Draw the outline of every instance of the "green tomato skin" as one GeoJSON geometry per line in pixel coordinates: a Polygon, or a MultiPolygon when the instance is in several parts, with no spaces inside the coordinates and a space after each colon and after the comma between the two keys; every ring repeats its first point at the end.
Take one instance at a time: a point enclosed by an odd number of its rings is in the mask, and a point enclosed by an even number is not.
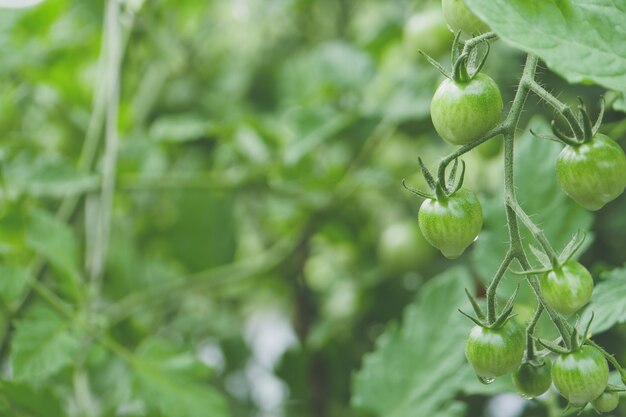
{"type": "Polygon", "coordinates": [[[466,344],[466,358],[471,365],[478,376],[487,379],[492,379],[499,376],[514,372],[519,368],[522,360],[525,348],[525,335],[523,329],[513,320],[508,320],[500,329],[492,329],[476,326],[470,331],[466,344]]]}
{"type": "Polygon", "coordinates": [[[590,301],[593,290],[593,278],[587,269],[581,264],[575,261],[568,261],[561,266],[560,270],[554,270],[543,274],[540,280],[540,287],[545,299],[550,306],[559,313],[566,316],[574,313],[590,301]]]}
{"type": "Polygon", "coordinates": [[[448,29],[441,10],[437,9],[430,9],[413,15],[407,22],[404,29],[404,42],[408,52],[412,55],[416,55],[418,50],[420,50],[431,56],[439,56],[445,53],[449,53],[453,40],[454,36],[448,29]]]}
{"type": "Polygon", "coordinates": [[[592,406],[599,412],[603,413],[607,413],[612,411],[616,409],[619,403],[619,394],[616,392],[606,392],[606,391],[597,398],[592,401],[592,406]]]}
{"type": "Polygon", "coordinates": [[[512,374],[512,380],[518,392],[525,398],[535,398],[545,393],[550,387],[552,382],[551,375],[551,370],[552,366],[550,360],[545,360],[541,366],[536,366],[529,363],[524,363],[516,372],[512,374]]]}
{"type": "Polygon", "coordinates": [[[442,8],[444,16],[450,28],[454,33],[460,30],[470,34],[481,34],[489,31],[489,26],[481,20],[468,8],[463,0],[442,0],[442,8]]]}
{"type": "Polygon", "coordinates": [[[502,97],[498,86],[494,80],[485,74],[479,73],[470,81],[466,83],[458,83],[450,79],[444,80],[437,89],[431,102],[431,116],[434,127],[443,140],[453,145],[464,145],[472,142],[484,135],[497,125],[500,120],[503,107],[502,97]]]}
{"type": "Polygon", "coordinates": [[[599,397],[604,391],[608,383],[609,370],[607,361],[602,354],[596,349],[590,346],[584,346],[574,352],[560,355],[553,364],[551,373],[554,384],[561,395],[569,401],[571,405],[578,406],[583,406],[599,397]]]}
{"type": "Polygon", "coordinates": [[[475,194],[465,189],[461,189],[443,201],[432,199],[422,202],[418,215],[418,223],[424,237],[430,244],[440,250],[444,256],[450,259],[458,258],[475,239],[481,230],[483,224],[482,209],[479,201],[475,194]]]}
{"type": "Polygon", "coordinates": [[[602,134],[596,134],[590,141],[578,146],[566,146],[561,152],[558,158],[556,167],[558,180],[565,193],[587,210],[596,211],[622,194],[626,186],[626,156],[623,150],[617,143],[607,136],[602,134]]]}

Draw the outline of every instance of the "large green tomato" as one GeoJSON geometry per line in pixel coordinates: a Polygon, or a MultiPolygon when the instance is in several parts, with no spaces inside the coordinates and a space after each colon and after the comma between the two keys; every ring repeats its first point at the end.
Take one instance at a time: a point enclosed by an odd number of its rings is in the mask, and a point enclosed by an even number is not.
{"type": "Polygon", "coordinates": [[[523,356],[525,348],[525,334],[523,329],[513,320],[508,320],[501,328],[495,329],[491,329],[479,326],[475,326],[471,331],[466,342],[466,357],[476,373],[478,377],[488,381],[505,374],[515,372],[520,366],[523,356]]]}
{"type": "Polygon", "coordinates": [[[556,166],[558,179],[564,191],[581,206],[592,211],[598,210],[622,194],[626,186],[626,156],[623,150],[617,143],[607,136],[602,134],[596,134],[591,140],[578,146],[566,146],[559,155],[556,166]]]}
{"type": "Polygon", "coordinates": [[[600,351],[593,347],[585,345],[575,352],[560,355],[553,364],[552,369],[552,379],[560,394],[564,397],[574,406],[583,406],[599,397],[605,391],[608,381],[609,372],[608,363],[600,351]]]}
{"type": "Polygon", "coordinates": [[[418,225],[413,221],[404,221],[391,224],[385,228],[380,237],[378,244],[378,256],[385,270],[393,272],[404,272],[421,269],[430,263],[433,258],[434,252],[433,248],[425,239],[420,232],[418,225]]]}
{"type": "Polygon", "coordinates": [[[475,240],[482,228],[483,222],[481,205],[476,195],[466,189],[461,189],[443,201],[432,199],[425,200],[421,205],[418,215],[418,222],[423,235],[429,243],[440,250],[446,258],[453,259],[459,257],[470,244],[475,240]]]}
{"type": "Polygon", "coordinates": [[[457,82],[451,79],[447,79],[442,82],[436,91],[431,102],[431,116],[434,127],[440,136],[447,142],[454,145],[464,145],[472,142],[487,133],[499,123],[503,107],[502,97],[498,86],[494,80],[485,74],[479,73],[471,81],[463,83],[457,82]]]}
{"type": "Polygon", "coordinates": [[[442,7],[444,16],[451,30],[455,32],[460,30],[470,34],[479,34],[490,31],[488,25],[481,20],[471,11],[468,8],[463,0],[442,0],[442,7]]]}
{"type": "Polygon", "coordinates": [[[568,261],[558,269],[542,274],[540,281],[541,291],[547,303],[559,313],[565,315],[570,315],[574,313],[590,301],[593,290],[593,280],[591,275],[587,269],[581,264],[575,261],[568,261]]]}
{"type": "Polygon", "coordinates": [[[412,16],[407,22],[404,29],[404,39],[405,45],[408,51],[413,54],[420,50],[431,56],[438,56],[449,52],[454,36],[448,29],[442,13],[440,9],[436,8],[423,11],[412,16]]]}
{"type": "Polygon", "coordinates": [[[547,357],[541,365],[535,365],[527,362],[521,365],[521,366],[516,372],[512,374],[512,380],[518,392],[525,398],[535,398],[545,393],[550,387],[552,382],[551,375],[551,363],[547,357]]]}

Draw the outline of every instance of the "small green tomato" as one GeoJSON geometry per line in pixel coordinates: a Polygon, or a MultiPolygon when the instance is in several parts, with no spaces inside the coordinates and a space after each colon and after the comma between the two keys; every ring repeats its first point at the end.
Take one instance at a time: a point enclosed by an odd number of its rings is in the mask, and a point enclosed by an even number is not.
{"type": "Polygon", "coordinates": [[[434,127],[443,140],[453,145],[464,145],[472,142],[487,133],[499,123],[503,107],[502,97],[498,86],[494,80],[485,74],[480,73],[468,82],[458,82],[451,79],[444,80],[437,89],[431,102],[431,117],[434,127]]]}
{"type": "Polygon", "coordinates": [[[551,373],[554,384],[561,395],[569,401],[571,405],[580,407],[585,405],[599,397],[605,390],[607,386],[609,373],[608,363],[600,351],[593,347],[585,345],[573,352],[559,355],[553,364],[551,373]]]}
{"type": "Polygon", "coordinates": [[[475,240],[482,228],[483,222],[481,205],[475,194],[465,189],[461,189],[441,202],[436,199],[428,199],[423,202],[418,213],[418,223],[424,237],[430,244],[440,250],[446,258],[453,259],[459,257],[471,243],[475,240]]]}
{"type": "Polygon", "coordinates": [[[518,371],[512,374],[512,380],[518,392],[525,398],[535,398],[545,393],[550,387],[552,382],[551,375],[551,370],[552,366],[549,360],[545,359],[541,365],[537,365],[526,362],[527,363],[522,364],[518,371]]]}
{"type": "Polygon", "coordinates": [[[599,397],[592,401],[592,407],[599,412],[603,413],[607,413],[612,411],[616,409],[619,403],[619,394],[616,392],[608,392],[606,391],[599,396],[599,397]]]}
{"type": "Polygon", "coordinates": [[[523,356],[525,348],[525,337],[524,330],[513,320],[507,320],[502,327],[495,329],[491,329],[484,327],[476,326],[471,330],[466,343],[466,357],[479,378],[488,381],[505,374],[515,372],[520,366],[523,356]]]}
{"type": "Polygon", "coordinates": [[[601,134],[597,134],[589,141],[577,146],[566,146],[561,152],[558,158],[556,167],[558,180],[565,193],[587,210],[594,211],[601,209],[604,205],[621,195],[626,187],[626,155],[620,146],[608,136],[601,134]]]}
{"type": "Polygon", "coordinates": [[[590,301],[593,290],[593,280],[588,270],[581,264],[575,261],[570,260],[565,263],[558,269],[543,274],[540,280],[541,291],[549,305],[560,314],[566,315],[570,315],[574,313],[590,301]]]}

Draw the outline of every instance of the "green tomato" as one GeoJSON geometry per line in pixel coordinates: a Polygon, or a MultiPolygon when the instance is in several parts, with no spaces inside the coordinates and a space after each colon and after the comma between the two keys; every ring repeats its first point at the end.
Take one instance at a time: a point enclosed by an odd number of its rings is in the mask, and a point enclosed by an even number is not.
{"type": "Polygon", "coordinates": [[[470,10],[468,8],[463,0],[442,0],[442,7],[444,16],[450,28],[454,33],[460,30],[470,34],[481,34],[489,31],[489,26],[481,20],[470,10]]]}
{"type": "Polygon", "coordinates": [[[405,272],[420,269],[422,269],[432,261],[434,253],[432,248],[422,235],[416,222],[412,221],[404,221],[391,224],[383,230],[378,243],[378,255],[382,265],[385,270],[395,272],[405,272]]]}
{"type": "Polygon", "coordinates": [[[407,22],[404,29],[404,41],[408,51],[412,54],[420,50],[431,56],[438,56],[449,52],[453,41],[454,36],[448,29],[440,8],[434,9],[426,10],[412,16],[407,22]]]}
{"type": "Polygon", "coordinates": [[[494,80],[485,74],[479,73],[471,81],[464,83],[458,83],[451,79],[444,80],[437,89],[431,102],[431,116],[434,127],[440,136],[447,142],[454,145],[464,145],[470,143],[484,135],[497,125],[500,120],[503,107],[502,97],[498,86],[494,80]]]}
{"type": "Polygon", "coordinates": [[[521,365],[521,367],[516,372],[512,374],[512,380],[518,392],[525,398],[535,398],[545,393],[550,387],[552,382],[551,375],[551,363],[549,360],[545,360],[542,364],[538,366],[527,362],[521,365]]]}
{"type": "Polygon", "coordinates": [[[459,257],[470,244],[475,240],[482,228],[483,222],[481,205],[475,194],[465,189],[461,189],[443,201],[432,199],[425,200],[421,205],[418,215],[418,223],[423,235],[428,242],[442,252],[445,257],[452,259],[459,257]]]}
{"type": "Polygon", "coordinates": [[[559,269],[544,273],[541,277],[540,284],[542,293],[545,299],[550,306],[559,313],[565,315],[571,315],[589,302],[593,289],[593,280],[591,275],[587,269],[581,264],[575,261],[568,261],[562,265],[559,269]]]}
{"type": "Polygon", "coordinates": [[[561,395],[569,401],[572,406],[583,406],[599,397],[604,391],[608,382],[609,371],[608,364],[602,353],[595,348],[585,345],[576,351],[569,353],[559,355],[553,364],[551,373],[554,384],[561,395]]]}
{"type": "Polygon", "coordinates": [[[603,413],[607,413],[612,411],[616,409],[619,403],[619,394],[616,392],[605,392],[598,397],[592,401],[592,406],[599,412],[603,413]]]}
{"type": "Polygon", "coordinates": [[[497,329],[491,329],[479,326],[475,326],[471,331],[467,339],[465,352],[467,359],[473,368],[479,378],[488,381],[492,380],[496,377],[509,373],[515,372],[520,366],[523,356],[525,348],[525,337],[524,330],[513,320],[508,320],[503,326],[497,329]]]}
{"type": "Polygon", "coordinates": [[[607,136],[602,134],[596,134],[591,140],[578,146],[566,146],[559,155],[556,167],[558,179],[565,193],[587,210],[596,211],[622,194],[626,186],[626,156],[623,150],[617,143],[607,136]]]}

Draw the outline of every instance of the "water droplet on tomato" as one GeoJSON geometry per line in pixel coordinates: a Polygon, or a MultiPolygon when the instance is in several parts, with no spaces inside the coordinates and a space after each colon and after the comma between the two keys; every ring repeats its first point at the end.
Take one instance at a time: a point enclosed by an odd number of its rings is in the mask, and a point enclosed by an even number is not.
{"type": "Polygon", "coordinates": [[[494,382],[495,378],[491,377],[487,377],[477,376],[479,380],[482,384],[488,385],[494,382]]]}

